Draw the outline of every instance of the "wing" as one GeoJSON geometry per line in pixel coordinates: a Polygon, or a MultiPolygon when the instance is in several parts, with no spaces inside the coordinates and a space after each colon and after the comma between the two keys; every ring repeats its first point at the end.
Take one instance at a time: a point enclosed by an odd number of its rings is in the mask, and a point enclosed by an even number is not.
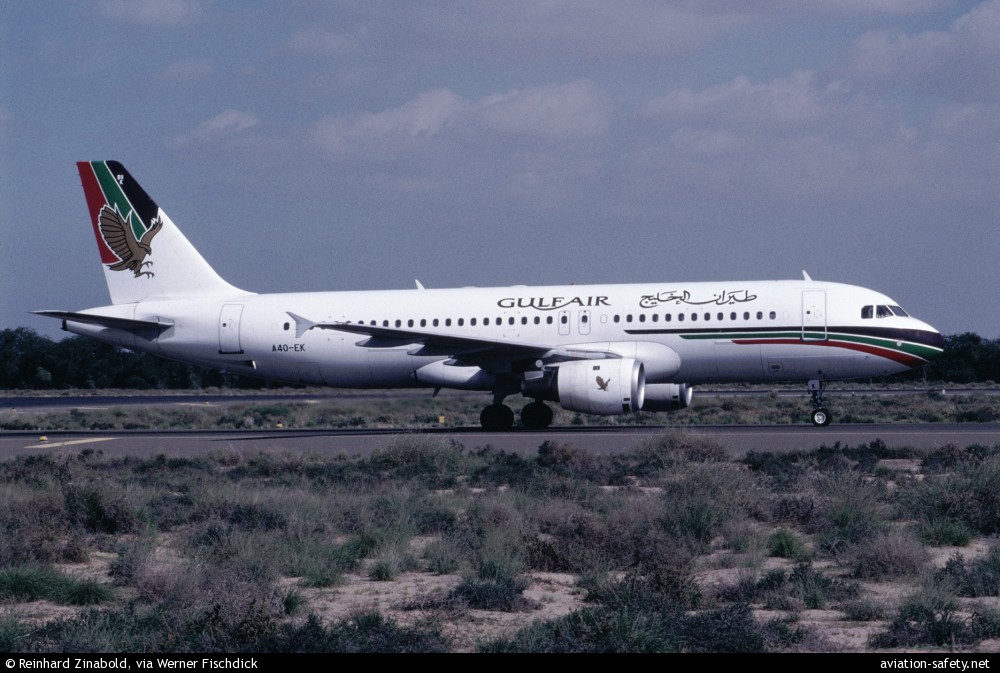
{"type": "Polygon", "coordinates": [[[369,336],[356,344],[362,348],[386,348],[415,345],[414,349],[408,351],[409,355],[450,356],[459,363],[481,366],[486,369],[493,369],[498,361],[509,362],[520,360],[542,360],[545,364],[584,359],[621,359],[619,354],[598,349],[578,348],[446,334],[409,329],[382,327],[342,322],[317,323],[291,312],[286,313],[295,321],[297,339],[310,329],[326,329],[369,336]]]}
{"type": "Polygon", "coordinates": [[[109,247],[122,262],[126,264],[137,257],[142,258],[140,249],[130,226],[117,210],[106,205],[101,208],[99,219],[99,226],[101,234],[109,247]]]}

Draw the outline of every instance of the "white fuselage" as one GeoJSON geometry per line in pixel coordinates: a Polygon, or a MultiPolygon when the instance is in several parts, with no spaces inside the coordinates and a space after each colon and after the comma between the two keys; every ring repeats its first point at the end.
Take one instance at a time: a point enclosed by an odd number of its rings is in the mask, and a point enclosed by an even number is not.
{"type": "Polygon", "coordinates": [[[270,294],[243,293],[208,299],[160,300],[114,305],[86,312],[131,319],[171,321],[174,325],[157,336],[68,321],[67,330],[129,348],[179,360],[287,382],[358,388],[439,387],[492,390],[496,376],[516,375],[533,366],[514,357],[497,359],[489,377],[477,376],[478,368],[455,362],[455,352],[436,352],[417,339],[385,338],[332,329],[329,324],[347,323],[417,334],[523,344],[553,351],[578,349],[612,352],[644,362],[646,383],[684,383],[831,380],[869,377],[905,371],[940,351],[941,338],[932,327],[901,312],[880,316],[866,308],[895,306],[889,297],[861,287],[807,280],[589,285],[270,294]],[[295,315],[326,326],[297,334],[295,315]]]}

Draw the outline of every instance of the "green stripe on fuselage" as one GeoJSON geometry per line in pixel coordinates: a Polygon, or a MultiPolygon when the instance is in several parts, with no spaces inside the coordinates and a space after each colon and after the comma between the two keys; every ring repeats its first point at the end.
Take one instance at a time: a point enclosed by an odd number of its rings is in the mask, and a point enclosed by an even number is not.
{"type": "Polygon", "coordinates": [[[926,360],[940,353],[941,349],[912,342],[837,332],[831,332],[825,333],[796,330],[794,331],[757,332],[737,332],[721,331],[692,334],[682,334],[680,338],[697,340],[710,339],[747,340],[800,339],[805,344],[815,344],[825,341],[858,343],[884,349],[902,352],[926,360]]]}

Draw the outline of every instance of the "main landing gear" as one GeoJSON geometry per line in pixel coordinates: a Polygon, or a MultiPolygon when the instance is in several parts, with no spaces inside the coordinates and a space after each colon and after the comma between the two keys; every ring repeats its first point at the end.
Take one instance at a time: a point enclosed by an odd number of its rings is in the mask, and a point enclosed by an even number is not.
{"type": "MultiPolygon", "coordinates": [[[[481,425],[484,430],[491,432],[503,432],[512,429],[515,419],[514,412],[506,405],[501,402],[496,402],[483,409],[480,418],[481,425]]],[[[553,411],[549,406],[539,401],[534,401],[525,405],[520,414],[521,422],[524,427],[530,429],[543,429],[548,427],[553,419],[553,411]]]]}
{"type": "Polygon", "coordinates": [[[819,380],[810,380],[808,383],[808,388],[810,392],[814,409],[811,413],[811,420],[814,425],[818,427],[824,427],[830,424],[832,420],[832,415],[823,405],[823,392],[825,385],[823,381],[819,380]]]}

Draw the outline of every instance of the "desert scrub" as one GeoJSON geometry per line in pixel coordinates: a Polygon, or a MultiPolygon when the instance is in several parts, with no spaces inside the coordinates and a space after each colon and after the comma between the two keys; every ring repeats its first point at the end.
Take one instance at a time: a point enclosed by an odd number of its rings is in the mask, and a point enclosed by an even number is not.
{"type": "Polygon", "coordinates": [[[808,550],[805,544],[795,532],[785,528],[780,528],[769,535],[766,541],[768,552],[772,557],[785,558],[796,560],[806,560],[808,556],[808,550]]]}
{"type": "Polygon", "coordinates": [[[969,597],[1000,596],[1000,547],[994,545],[986,556],[972,561],[967,561],[961,553],[956,553],[951,556],[945,566],[935,573],[935,580],[945,586],[951,587],[958,596],[969,597]]]}
{"type": "Polygon", "coordinates": [[[977,534],[990,535],[1000,533],[1000,456],[990,455],[981,459],[964,459],[956,462],[952,470],[931,474],[925,479],[900,492],[901,505],[927,522],[942,518],[963,523],[977,534]]]}
{"type": "Polygon", "coordinates": [[[877,535],[887,529],[890,510],[885,502],[888,498],[883,483],[876,481],[870,481],[863,476],[852,471],[836,470],[831,473],[824,473],[817,478],[815,486],[818,492],[817,506],[818,512],[812,523],[818,538],[819,549],[835,557],[844,552],[850,547],[877,535]]]}
{"type": "Polygon", "coordinates": [[[920,542],[911,536],[899,531],[877,535],[857,544],[848,551],[848,562],[852,569],[853,576],[859,579],[871,581],[879,581],[898,578],[915,577],[922,572],[929,558],[929,554],[920,542]]]}
{"type": "Polygon", "coordinates": [[[94,581],[74,579],[48,566],[24,566],[0,570],[0,601],[29,601],[48,600],[65,605],[90,605],[103,603],[109,601],[113,594],[109,588],[94,581]]]}

